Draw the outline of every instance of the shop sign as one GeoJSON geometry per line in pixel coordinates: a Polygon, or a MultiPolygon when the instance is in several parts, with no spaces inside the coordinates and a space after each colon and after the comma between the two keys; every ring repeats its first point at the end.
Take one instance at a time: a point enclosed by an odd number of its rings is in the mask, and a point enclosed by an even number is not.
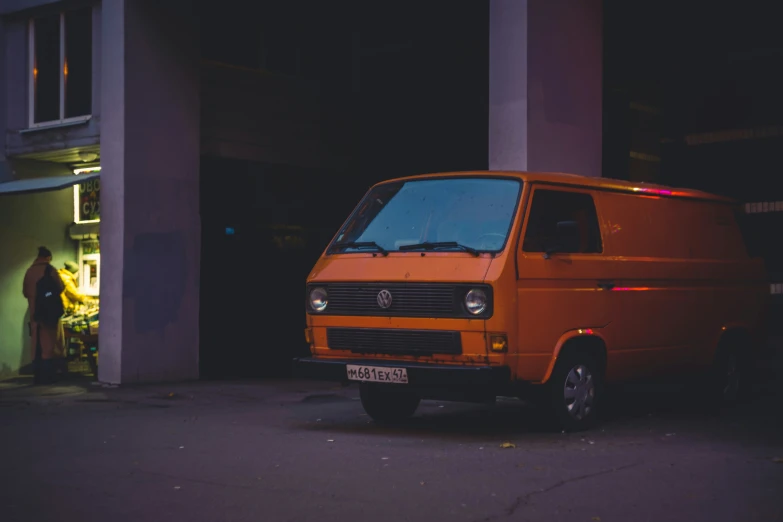
{"type": "Polygon", "coordinates": [[[100,177],[80,184],[78,185],[78,219],[80,222],[87,221],[96,221],[100,220],[100,177]]]}

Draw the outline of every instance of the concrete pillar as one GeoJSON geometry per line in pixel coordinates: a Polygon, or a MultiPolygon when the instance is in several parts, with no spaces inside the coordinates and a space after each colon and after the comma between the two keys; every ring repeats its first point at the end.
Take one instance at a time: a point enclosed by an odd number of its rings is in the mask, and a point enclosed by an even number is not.
{"type": "Polygon", "coordinates": [[[490,76],[489,169],[496,170],[558,171],[594,176],[602,176],[602,0],[490,0],[490,76]]]}
{"type": "Polygon", "coordinates": [[[102,199],[101,245],[102,251],[99,377],[102,382],[119,383],[192,379],[198,377],[200,244],[199,187],[200,130],[199,125],[199,53],[196,15],[186,0],[104,0],[102,7],[101,129],[102,199]]]}

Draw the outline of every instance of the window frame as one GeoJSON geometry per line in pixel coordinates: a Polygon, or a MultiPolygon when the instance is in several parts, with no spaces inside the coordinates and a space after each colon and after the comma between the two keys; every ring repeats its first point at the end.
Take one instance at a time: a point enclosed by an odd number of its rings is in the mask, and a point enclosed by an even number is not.
{"type": "MultiPolygon", "coordinates": [[[[91,119],[94,108],[91,104],[95,96],[91,96],[90,105],[90,114],[65,118],[65,76],[64,72],[65,62],[65,43],[66,39],[65,26],[66,10],[60,10],[59,16],[59,119],[39,122],[35,123],[35,60],[36,56],[35,39],[35,17],[31,17],[28,21],[28,69],[27,73],[28,95],[28,129],[46,128],[70,125],[87,121],[91,119]]],[[[91,60],[94,51],[91,44],[91,60]]],[[[94,9],[90,8],[91,14],[94,9]]]]}
{"type": "Polygon", "coordinates": [[[558,255],[577,256],[601,256],[605,255],[606,245],[600,212],[593,191],[587,190],[580,187],[570,187],[550,185],[539,183],[533,183],[530,188],[531,189],[525,214],[520,233],[518,250],[522,256],[531,256],[543,254],[541,251],[528,251],[524,249],[525,240],[530,224],[530,219],[532,215],[534,199],[538,191],[558,192],[584,195],[590,198],[592,203],[596,222],[600,250],[596,252],[563,252],[558,255]]]}

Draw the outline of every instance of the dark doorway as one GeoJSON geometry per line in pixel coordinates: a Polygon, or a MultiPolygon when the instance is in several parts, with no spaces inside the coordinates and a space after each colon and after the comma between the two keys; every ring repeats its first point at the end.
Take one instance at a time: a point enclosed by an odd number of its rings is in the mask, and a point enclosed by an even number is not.
{"type": "Polygon", "coordinates": [[[330,239],[366,187],[334,190],[339,174],[312,169],[204,157],[201,171],[202,257],[200,369],[202,378],[253,377],[284,377],[289,375],[292,357],[309,353],[304,338],[304,286],[307,275],[330,239]]]}
{"type": "Polygon", "coordinates": [[[201,292],[201,376],[205,378],[287,376],[292,356],[308,353],[304,338],[304,285],[307,275],[333,235],[371,184],[385,179],[426,172],[487,169],[489,4],[467,0],[404,1],[370,7],[356,0],[333,3],[302,1],[283,3],[228,0],[218,9],[205,9],[202,18],[202,55],[206,70],[202,83],[202,132],[205,144],[201,172],[202,261],[201,292]],[[224,153],[258,161],[221,158],[224,153]],[[292,165],[326,166],[306,168],[292,165]]]}

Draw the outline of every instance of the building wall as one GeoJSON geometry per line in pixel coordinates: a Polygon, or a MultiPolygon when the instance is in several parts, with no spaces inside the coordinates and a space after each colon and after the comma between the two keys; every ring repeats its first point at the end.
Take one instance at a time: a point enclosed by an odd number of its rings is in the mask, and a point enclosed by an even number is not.
{"type": "Polygon", "coordinates": [[[4,49],[4,64],[0,60],[0,66],[4,66],[0,78],[4,85],[5,97],[0,99],[3,103],[6,115],[5,122],[0,119],[5,143],[6,155],[11,156],[45,152],[98,144],[100,139],[101,18],[101,4],[90,1],[49,3],[29,1],[30,4],[47,4],[35,9],[14,13],[3,18],[4,37],[0,44],[4,49]],[[39,14],[47,14],[68,7],[80,7],[86,5],[93,5],[92,28],[92,42],[93,46],[92,63],[93,78],[92,85],[92,116],[87,122],[65,127],[56,126],[28,131],[29,123],[29,55],[28,26],[30,18],[39,14]]]}
{"type": "MultiPolygon", "coordinates": [[[[8,80],[4,81],[0,80],[0,132],[4,132],[7,127],[6,122],[7,105],[6,100],[6,96],[8,80]]],[[[0,17],[0,72],[6,73],[7,51],[5,44],[6,38],[6,21],[0,17]]],[[[9,166],[5,157],[5,146],[0,147],[0,182],[12,180],[9,166]]]]}
{"type": "Polygon", "coordinates": [[[104,4],[102,98],[104,116],[102,129],[101,224],[101,323],[99,380],[113,383],[158,380],[180,380],[198,378],[198,328],[200,261],[199,168],[200,93],[197,25],[186,1],[125,0],[104,4]]]}
{"type": "Polygon", "coordinates": [[[630,124],[629,135],[630,141],[629,174],[628,178],[630,181],[656,183],[660,182],[661,148],[661,133],[662,127],[660,111],[657,107],[637,102],[631,102],[629,106],[630,124]]]}
{"type": "Polygon", "coordinates": [[[427,2],[401,0],[393,3],[364,3],[357,8],[360,18],[355,25],[358,42],[355,68],[358,136],[356,152],[360,159],[360,175],[373,182],[398,176],[434,172],[487,169],[488,163],[488,131],[490,119],[487,101],[492,81],[488,76],[490,55],[490,2],[432,0],[427,2]]]}
{"type": "Polygon", "coordinates": [[[492,0],[489,4],[490,13],[489,106],[489,165],[491,170],[520,170],[565,172],[597,177],[602,175],[602,4],[598,1],[570,0],[542,1],[492,0]]]}
{"type": "Polygon", "coordinates": [[[0,4],[0,15],[36,8],[53,4],[61,3],[61,0],[3,0],[0,4]]]}
{"type": "Polygon", "coordinates": [[[53,253],[53,264],[59,268],[66,261],[76,261],[77,253],[76,243],[67,236],[67,227],[73,220],[73,189],[66,189],[60,191],[27,195],[0,196],[0,244],[4,253],[0,257],[0,379],[14,374],[31,361],[27,340],[27,304],[22,294],[22,285],[25,272],[35,258],[38,246],[47,246],[53,253]]]}
{"type": "Polygon", "coordinates": [[[350,144],[348,131],[337,129],[340,119],[325,117],[322,97],[317,85],[299,79],[257,70],[206,61],[202,63],[201,78],[202,85],[201,104],[202,120],[201,127],[202,153],[213,156],[307,167],[325,168],[350,162],[350,144]]]}
{"type": "Polygon", "coordinates": [[[350,164],[355,156],[352,146],[353,117],[351,106],[351,13],[345,1],[336,6],[297,0],[286,2],[248,2],[241,0],[224,0],[220,9],[215,9],[211,2],[202,2],[200,26],[201,70],[201,119],[202,153],[210,156],[319,169],[350,164]],[[300,16],[304,10],[309,16],[300,16]]]}

